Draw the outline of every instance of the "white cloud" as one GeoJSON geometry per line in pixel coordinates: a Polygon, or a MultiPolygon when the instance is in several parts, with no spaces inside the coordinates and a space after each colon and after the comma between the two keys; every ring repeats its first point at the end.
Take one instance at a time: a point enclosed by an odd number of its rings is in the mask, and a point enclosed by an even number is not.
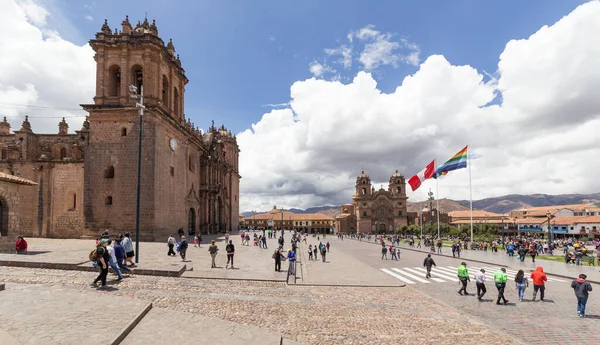
{"type": "Polygon", "coordinates": [[[366,42],[364,48],[360,54],[359,60],[366,70],[372,70],[382,65],[390,65],[396,68],[400,62],[416,66],[419,64],[420,49],[416,44],[412,43],[405,39],[394,41],[392,33],[382,33],[376,30],[373,25],[368,25],[352,35],[362,41],[366,42]]]}
{"type": "MultiPolygon", "coordinates": [[[[306,207],[324,204],[338,204],[351,201],[356,177],[362,169],[369,173],[377,189],[382,182],[385,187],[390,175],[398,168],[407,178],[422,169],[433,157],[442,163],[467,144],[478,158],[472,162],[473,197],[477,198],[512,193],[582,193],[599,191],[600,149],[600,98],[596,95],[600,87],[600,45],[596,44],[600,31],[600,1],[583,4],[554,25],[542,28],[528,38],[508,42],[500,57],[496,77],[485,83],[483,73],[470,66],[454,66],[441,55],[430,56],[391,93],[383,93],[370,73],[359,72],[350,83],[312,78],[294,83],[290,91],[290,108],[271,111],[249,129],[237,135],[241,147],[240,166],[242,178],[241,210],[267,210],[275,204],[287,207],[306,207]],[[500,102],[490,105],[499,92],[502,96],[500,102]]],[[[469,199],[468,170],[450,172],[439,181],[440,197],[469,199]]],[[[366,27],[351,35],[353,42],[372,40],[382,36],[372,27],[366,27]]],[[[430,186],[435,191],[435,183],[427,181],[416,193],[408,193],[411,201],[424,200],[430,186]]],[[[382,58],[370,58],[362,62],[365,68],[393,61],[382,58]]],[[[390,50],[372,48],[372,53],[390,50]]]]}
{"type": "Polygon", "coordinates": [[[78,104],[91,102],[95,91],[95,64],[92,50],[88,45],[78,46],[65,40],[52,28],[46,27],[47,21],[53,14],[32,0],[9,0],[0,2],[0,31],[12,33],[8,35],[0,35],[0,95],[0,108],[7,116],[13,130],[18,130],[26,114],[28,114],[34,131],[45,133],[54,133],[58,131],[58,123],[61,117],[66,117],[72,131],[80,128],[86,113],[82,110],[77,110],[78,104]]]}
{"type": "Polygon", "coordinates": [[[89,21],[93,21],[95,19],[90,15],[85,15],[84,18],[89,21]]]}
{"type": "Polygon", "coordinates": [[[45,8],[38,4],[33,0],[17,0],[16,2],[17,4],[25,14],[28,20],[35,26],[42,27],[46,25],[46,19],[49,13],[45,8]]]}
{"type": "Polygon", "coordinates": [[[327,48],[325,49],[325,53],[329,56],[334,56],[338,55],[342,57],[337,62],[342,64],[345,67],[343,68],[347,68],[351,67],[352,63],[352,48],[343,44],[336,48],[327,48]]]}
{"type": "Polygon", "coordinates": [[[309,64],[309,71],[316,77],[320,77],[324,75],[326,73],[335,73],[336,71],[332,68],[331,67],[324,64],[322,64],[316,61],[314,61],[309,64]]]}
{"type": "Polygon", "coordinates": [[[276,37],[272,35],[269,35],[268,38],[269,40],[274,42],[275,40],[276,42],[276,37]]]}

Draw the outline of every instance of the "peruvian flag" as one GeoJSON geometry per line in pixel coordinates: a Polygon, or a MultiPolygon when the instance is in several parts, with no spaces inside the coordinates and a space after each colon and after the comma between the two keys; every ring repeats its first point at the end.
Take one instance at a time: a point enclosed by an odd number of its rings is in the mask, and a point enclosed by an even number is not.
{"type": "Polygon", "coordinates": [[[417,190],[421,185],[421,183],[427,179],[431,178],[434,176],[435,172],[435,160],[433,160],[428,164],[425,169],[420,172],[416,175],[412,176],[408,181],[413,191],[417,190]]]}

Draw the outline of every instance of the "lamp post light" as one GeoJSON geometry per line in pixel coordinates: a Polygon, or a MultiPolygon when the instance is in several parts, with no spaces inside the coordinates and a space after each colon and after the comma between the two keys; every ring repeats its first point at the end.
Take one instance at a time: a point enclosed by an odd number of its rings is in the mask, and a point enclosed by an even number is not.
{"type": "Polygon", "coordinates": [[[433,210],[432,203],[434,199],[433,192],[432,194],[431,188],[428,193],[429,199],[429,216],[430,220],[429,221],[430,225],[430,229],[432,233],[432,239],[433,237],[433,210]]]}
{"type": "Polygon", "coordinates": [[[139,129],[138,152],[137,179],[137,185],[136,212],[136,234],[135,241],[136,239],[135,253],[136,251],[135,259],[135,263],[139,263],[139,247],[140,225],[140,198],[141,170],[142,148],[143,122],[142,120],[145,108],[143,98],[143,85],[140,85],[140,92],[138,96],[137,92],[137,88],[134,84],[129,86],[130,97],[134,99],[140,99],[135,105],[138,110],[139,116],[139,129]]]}

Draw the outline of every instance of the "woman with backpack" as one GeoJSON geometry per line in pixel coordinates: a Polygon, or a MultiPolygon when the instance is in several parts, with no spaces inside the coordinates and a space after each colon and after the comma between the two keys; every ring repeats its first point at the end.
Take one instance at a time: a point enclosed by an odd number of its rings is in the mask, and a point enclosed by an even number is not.
{"type": "Polygon", "coordinates": [[[231,269],[234,269],[234,262],[233,264],[234,259],[235,249],[231,239],[229,242],[226,246],[227,260],[226,269],[229,264],[231,261],[231,269]]]}
{"type": "Polygon", "coordinates": [[[524,274],[524,272],[521,268],[521,271],[520,269],[515,277],[515,281],[516,287],[518,294],[519,301],[522,301],[524,296],[525,291],[528,286],[528,279],[524,274]]]}

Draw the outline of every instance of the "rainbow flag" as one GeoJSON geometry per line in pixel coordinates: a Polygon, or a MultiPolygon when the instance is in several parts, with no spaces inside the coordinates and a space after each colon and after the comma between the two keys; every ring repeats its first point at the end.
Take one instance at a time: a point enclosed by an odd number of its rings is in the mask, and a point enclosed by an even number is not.
{"type": "Polygon", "coordinates": [[[446,175],[448,172],[459,169],[466,168],[467,166],[468,149],[468,145],[461,150],[453,156],[441,166],[437,168],[435,173],[433,177],[436,178],[440,176],[446,175]]]}

